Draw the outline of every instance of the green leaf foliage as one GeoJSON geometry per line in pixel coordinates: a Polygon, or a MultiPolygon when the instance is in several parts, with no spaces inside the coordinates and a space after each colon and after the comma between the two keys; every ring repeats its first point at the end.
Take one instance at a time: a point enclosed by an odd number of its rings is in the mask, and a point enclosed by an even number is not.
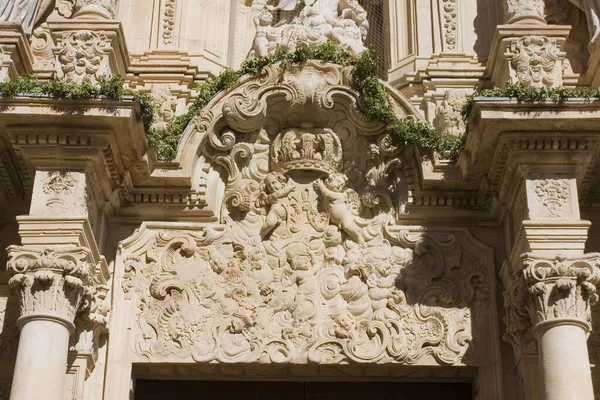
{"type": "Polygon", "coordinates": [[[509,82],[502,88],[486,89],[477,92],[470,96],[462,107],[461,115],[466,127],[464,136],[468,135],[470,122],[474,103],[476,98],[480,97],[493,98],[509,98],[525,103],[539,103],[549,101],[556,103],[562,103],[569,99],[583,99],[592,101],[596,101],[600,100],[600,88],[591,89],[585,88],[551,87],[534,87],[526,86],[521,83],[513,83],[509,82]]]}
{"type": "Polygon", "coordinates": [[[151,127],[157,113],[150,96],[125,88],[123,84],[123,78],[117,76],[103,77],[95,85],[88,81],[81,83],[69,83],[58,80],[43,82],[31,76],[25,76],[14,82],[7,81],[0,84],[0,96],[11,97],[17,94],[44,94],[60,99],[83,100],[103,97],[117,100],[127,95],[132,96],[140,103],[142,117],[149,145],[155,149],[159,160],[172,160],[175,156],[179,142],[188,124],[217,94],[238,84],[243,76],[260,74],[266,66],[279,62],[284,69],[292,63],[303,63],[309,60],[316,60],[352,67],[353,86],[357,90],[367,120],[384,124],[397,147],[416,146],[422,149],[432,149],[438,151],[443,158],[456,159],[462,147],[463,137],[442,136],[430,125],[410,117],[398,118],[393,111],[384,85],[379,80],[377,74],[379,69],[378,58],[373,50],[368,50],[356,57],[333,42],[328,42],[314,48],[305,43],[299,43],[293,50],[285,46],[278,47],[273,55],[267,56],[252,57],[243,62],[239,70],[226,69],[216,76],[208,79],[197,87],[198,96],[184,114],[172,118],[166,129],[161,130],[151,127]]]}
{"type": "Polygon", "coordinates": [[[142,121],[146,132],[149,132],[155,117],[155,108],[150,97],[147,95],[125,88],[123,78],[119,76],[104,76],[99,78],[96,85],[87,79],[81,83],[67,82],[61,80],[41,81],[36,76],[24,76],[15,81],[8,81],[0,82],[0,95],[8,98],[13,97],[18,94],[29,94],[50,96],[56,99],[74,100],[78,101],[94,99],[105,98],[116,100],[120,100],[125,96],[131,96],[140,103],[142,121]]]}

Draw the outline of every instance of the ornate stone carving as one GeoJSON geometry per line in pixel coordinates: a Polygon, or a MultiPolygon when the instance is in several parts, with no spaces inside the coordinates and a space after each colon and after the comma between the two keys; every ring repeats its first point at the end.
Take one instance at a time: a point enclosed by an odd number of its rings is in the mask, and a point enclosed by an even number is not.
{"type": "Polygon", "coordinates": [[[324,172],[334,172],[340,169],[342,158],[342,149],[340,139],[329,129],[323,129],[313,130],[308,129],[304,130],[290,130],[277,136],[272,147],[272,155],[271,159],[273,164],[272,168],[283,173],[295,170],[316,170],[324,172]]]}
{"type": "Polygon", "coordinates": [[[61,44],[61,49],[58,53],[58,60],[62,71],[66,80],[77,82],[81,82],[87,79],[94,81],[103,74],[102,63],[106,53],[107,39],[103,31],[95,32],[86,30],[78,31],[65,32],[62,37],[61,44]]]}
{"type": "Polygon", "coordinates": [[[443,18],[444,37],[445,49],[451,51],[456,49],[457,43],[457,23],[458,19],[457,4],[457,0],[442,0],[443,18]]]}
{"type": "Polygon", "coordinates": [[[525,268],[523,272],[525,281],[528,286],[528,290],[534,299],[535,312],[533,321],[536,328],[545,323],[559,321],[563,319],[579,320],[587,329],[591,330],[591,305],[597,302],[596,285],[600,280],[600,255],[595,254],[573,258],[558,256],[553,260],[548,260],[533,254],[525,254],[523,258],[525,268]]]}
{"type": "Polygon", "coordinates": [[[74,17],[99,17],[109,19],[113,19],[116,14],[116,8],[117,0],[76,0],[75,5],[75,11],[74,17]]]}
{"type": "Polygon", "coordinates": [[[451,244],[458,267],[454,270],[444,261],[453,257],[443,250],[444,244],[428,239],[415,241],[423,260],[412,260],[412,250],[370,242],[362,249],[348,244],[334,225],[328,225],[324,239],[290,240],[276,256],[269,249],[277,243],[243,243],[225,244],[224,237],[232,235],[207,228],[202,232],[158,232],[153,239],[153,250],[146,254],[144,262],[129,264],[126,286],[135,288],[139,300],[135,344],[136,353],[156,361],[181,360],[232,362],[319,363],[365,362],[414,364],[429,356],[444,364],[459,364],[471,342],[470,324],[472,307],[482,310],[487,308],[489,292],[482,268],[463,259],[456,243],[451,244]]]}
{"type": "Polygon", "coordinates": [[[600,254],[588,254],[577,257],[557,256],[552,261],[532,253],[527,253],[522,256],[524,268],[521,272],[522,276],[515,280],[505,293],[505,301],[508,306],[507,310],[507,339],[517,347],[521,352],[531,352],[532,333],[546,326],[566,321],[579,324],[587,331],[591,331],[591,305],[597,302],[598,298],[595,285],[600,281],[600,254]]]}
{"type": "Polygon", "coordinates": [[[163,27],[162,40],[165,45],[169,45],[173,43],[173,33],[175,22],[175,14],[176,10],[177,0],[166,0],[163,13],[163,27]]]}
{"type": "Polygon", "coordinates": [[[391,150],[384,130],[347,111],[349,92],[338,85],[348,77],[344,68],[310,61],[301,67],[292,65],[280,76],[278,66],[266,67],[265,74],[221,100],[222,113],[218,105],[195,120],[206,162],[221,167],[223,183],[222,208],[218,224],[206,225],[200,230],[170,229],[148,232],[134,250],[123,250],[124,274],[121,286],[128,302],[135,302],[137,315],[132,343],[138,356],[155,362],[292,363],[338,363],[343,362],[416,364],[420,362],[451,365],[464,363],[465,354],[471,345],[473,313],[486,311],[490,301],[488,273],[475,255],[467,253],[453,236],[441,241],[424,235],[405,232],[393,223],[404,211],[407,189],[402,162],[396,150],[391,150]],[[312,121],[328,128],[299,126],[300,121],[312,121]],[[283,113],[266,112],[274,107],[283,113]]]}
{"type": "Polygon", "coordinates": [[[176,104],[175,98],[172,94],[168,85],[155,84],[152,87],[150,94],[155,105],[156,105],[157,109],[154,128],[161,129],[165,129],[168,123],[175,114],[176,104]]]}
{"type": "Polygon", "coordinates": [[[461,109],[467,98],[466,92],[455,90],[446,92],[444,100],[436,107],[435,125],[439,132],[445,135],[457,136],[464,132],[465,128],[465,125],[461,115],[461,109]]]}
{"type": "Polygon", "coordinates": [[[273,51],[277,45],[287,45],[293,47],[299,42],[305,42],[312,46],[318,45],[330,40],[339,44],[355,55],[360,53],[365,49],[363,41],[366,37],[369,27],[366,12],[357,0],[319,0],[308,2],[301,0],[288,0],[284,1],[276,1],[270,6],[268,1],[265,7],[255,15],[256,34],[251,55],[265,56],[273,51]]]}
{"type": "Polygon", "coordinates": [[[60,320],[72,328],[75,315],[78,311],[88,308],[93,301],[94,290],[93,281],[94,267],[89,262],[89,250],[81,247],[73,248],[63,248],[39,250],[20,246],[12,246],[8,248],[9,258],[7,269],[12,275],[8,284],[18,292],[20,300],[20,325],[24,319],[38,316],[47,318],[52,317],[60,320]]]}
{"type": "Polygon", "coordinates": [[[505,19],[508,24],[515,23],[521,20],[533,19],[544,23],[544,6],[545,8],[544,0],[503,0],[503,4],[505,13],[505,19]]]}
{"type": "Polygon", "coordinates": [[[90,301],[86,308],[84,313],[79,313],[75,319],[75,334],[71,336],[70,350],[76,352],[81,355],[87,355],[95,362],[98,357],[98,350],[108,331],[108,318],[110,307],[109,286],[96,282],[95,286],[90,288],[90,301]]]}
{"type": "Polygon", "coordinates": [[[76,182],[69,172],[52,171],[48,173],[42,187],[44,193],[50,196],[46,202],[46,206],[51,207],[56,206],[63,207],[65,204],[65,200],[75,186],[76,182]]]}
{"type": "Polygon", "coordinates": [[[44,71],[53,72],[55,69],[55,58],[52,49],[55,44],[47,24],[43,24],[34,30],[31,39],[31,46],[35,61],[34,68],[37,71],[44,71]]]}
{"type": "Polygon", "coordinates": [[[569,183],[563,179],[544,179],[542,180],[535,180],[533,183],[537,200],[540,204],[546,210],[550,217],[557,218],[562,217],[571,212],[571,196],[569,183]]]}
{"type": "Polygon", "coordinates": [[[555,74],[557,66],[558,52],[555,41],[546,37],[538,36],[527,36],[512,41],[510,49],[511,58],[511,66],[515,74],[518,81],[528,86],[552,86],[555,81],[555,74]]]}

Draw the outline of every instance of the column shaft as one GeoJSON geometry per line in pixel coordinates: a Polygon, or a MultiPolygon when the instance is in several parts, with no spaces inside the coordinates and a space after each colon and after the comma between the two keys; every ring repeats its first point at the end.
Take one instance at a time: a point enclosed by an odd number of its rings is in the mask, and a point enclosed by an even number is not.
{"type": "Polygon", "coordinates": [[[594,396],[591,375],[590,365],[586,341],[586,332],[578,325],[562,324],[551,327],[540,334],[538,339],[540,360],[546,400],[594,400],[594,396]]]}
{"type": "Polygon", "coordinates": [[[10,400],[64,400],[64,385],[66,373],[69,341],[70,334],[66,325],[56,320],[48,319],[34,319],[26,322],[21,331],[11,391],[10,400]]]}

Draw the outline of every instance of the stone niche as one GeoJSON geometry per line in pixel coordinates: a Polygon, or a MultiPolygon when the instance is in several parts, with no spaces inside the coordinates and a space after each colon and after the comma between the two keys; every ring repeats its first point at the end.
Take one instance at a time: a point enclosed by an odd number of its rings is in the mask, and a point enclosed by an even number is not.
{"type": "MultiPolygon", "coordinates": [[[[192,173],[194,187],[206,187],[207,222],[181,223],[146,223],[120,246],[116,264],[115,308],[106,387],[123,387],[132,374],[132,365],[278,364],[307,365],[379,364],[429,367],[462,366],[476,369],[485,398],[493,398],[499,383],[493,368],[499,362],[492,252],[463,230],[402,226],[416,156],[395,152],[382,126],[365,121],[358,109],[358,94],[351,89],[349,68],[309,60],[304,66],[269,66],[262,75],[247,79],[213,100],[192,123],[183,137],[176,160],[180,171],[192,173]]],[[[402,96],[388,88],[398,116],[418,115],[402,96]]],[[[116,391],[107,398],[125,398],[116,391]]]]}

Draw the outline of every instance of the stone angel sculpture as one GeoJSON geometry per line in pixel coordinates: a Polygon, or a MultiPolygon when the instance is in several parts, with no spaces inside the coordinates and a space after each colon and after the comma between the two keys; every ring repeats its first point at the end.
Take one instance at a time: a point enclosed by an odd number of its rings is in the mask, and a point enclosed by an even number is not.
{"type": "Polygon", "coordinates": [[[54,5],[54,0],[4,0],[0,2],[0,22],[13,22],[21,24],[26,34],[31,35],[34,26],[38,24],[52,9],[54,5]]]}

